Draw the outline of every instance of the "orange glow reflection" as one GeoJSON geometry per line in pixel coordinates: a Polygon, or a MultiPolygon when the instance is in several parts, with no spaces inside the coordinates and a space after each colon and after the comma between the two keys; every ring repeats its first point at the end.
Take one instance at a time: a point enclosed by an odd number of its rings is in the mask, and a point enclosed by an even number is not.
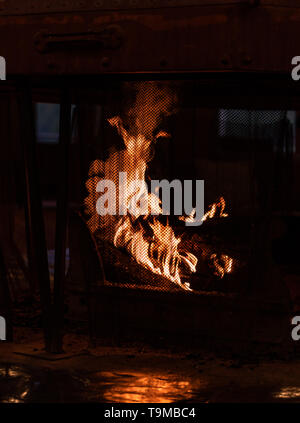
{"type": "Polygon", "coordinates": [[[153,375],[141,373],[129,373],[131,374],[120,372],[116,373],[108,372],[103,372],[98,376],[107,379],[107,388],[104,393],[104,399],[109,402],[142,403],[153,403],[155,402],[160,403],[162,402],[169,403],[190,397],[192,393],[192,389],[190,381],[186,380],[180,380],[163,375],[153,375]]]}
{"type": "Polygon", "coordinates": [[[296,398],[300,398],[300,388],[298,387],[285,387],[275,394],[275,398],[290,399],[296,398]]]}

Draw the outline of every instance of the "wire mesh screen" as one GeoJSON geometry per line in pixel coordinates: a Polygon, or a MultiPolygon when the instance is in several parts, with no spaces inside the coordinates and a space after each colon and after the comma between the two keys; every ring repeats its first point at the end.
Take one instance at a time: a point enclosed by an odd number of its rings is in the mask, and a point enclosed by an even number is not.
{"type": "Polygon", "coordinates": [[[181,280],[179,269],[180,263],[186,259],[178,247],[179,241],[167,220],[162,218],[159,197],[146,191],[150,180],[148,165],[155,153],[155,145],[163,139],[171,136],[160,128],[163,118],[175,112],[176,94],[170,85],[153,82],[128,84],[125,87],[125,92],[132,101],[119,115],[111,116],[106,120],[111,128],[111,133],[118,134],[120,141],[119,148],[114,145],[110,145],[105,159],[101,160],[96,159],[91,163],[86,187],[89,194],[85,201],[86,213],[88,217],[88,225],[91,231],[96,234],[110,279],[124,285],[150,287],[154,289],[188,289],[188,285],[181,280]],[[142,214],[139,206],[142,201],[144,205],[142,214]],[[155,215],[151,215],[151,209],[154,204],[155,215]],[[138,181],[139,187],[135,186],[134,182],[138,181]]]}
{"type": "Polygon", "coordinates": [[[296,112],[292,111],[266,110],[252,110],[230,109],[220,109],[218,119],[218,133],[219,137],[225,137],[247,141],[251,141],[252,148],[265,149],[276,152],[280,152],[293,151],[295,144],[296,112]]]}
{"type": "MultiPolygon", "coordinates": [[[[240,289],[240,281],[247,279],[253,227],[251,213],[256,213],[259,208],[265,211],[269,203],[274,180],[274,160],[265,160],[265,152],[270,157],[293,150],[295,139],[295,113],[290,111],[214,109],[201,115],[201,110],[193,110],[188,114],[196,120],[195,126],[201,129],[197,148],[190,149],[190,162],[196,169],[196,177],[207,179],[208,196],[216,198],[214,203],[206,204],[203,224],[195,229],[189,229],[184,225],[189,216],[165,216],[161,209],[160,193],[151,193],[145,190],[150,184],[154,164],[162,167],[160,174],[164,175],[164,166],[157,155],[161,144],[170,142],[170,154],[175,161],[174,169],[179,171],[181,166],[181,150],[174,156],[172,142],[174,135],[165,123],[167,118],[181,119],[177,115],[181,106],[178,100],[176,86],[165,82],[126,83],[123,94],[125,107],[116,114],[105,116],[105,139],[99,139],[99,144],[105,145],[107,152],[91,162],[85,184],[87,193],[84,203],[88,228],[95,236],[98,248],[103,258],[107,284],[158,290],[198,291],[202,290],[235,291],[240,289]],[[215,131],[217,138],[205,132],[205,121],[209,115],[214,116],[215,131]],[[205,157],[206,150],[205,144],[215,144],[215,157],[205,157]],[[133,199],[139,203],[146,202],[146,213],[141,213],[133,207],[133,199]],[[132,189],[129,184],[135,180],[142,181],[144,185],[132,189]],[[271,169],[261,185],[261,175],[268,165],[271,169]],[[228,201],[234,208],[230,215],[226,209],[228,201]],[[237,175],[237,171],[248,178],[245,182],[237,175]],[[238,154],[239,165],[231,160],[238,154]],[[233,189],[229,188],[229,179],[233,179],[233,189]],[[242,196],[246,205],[243,210],[241,203],[242,196]],[[153,205],[157,213],[150,213],[153,205]],[[212,165],[215,169],[214,174],[210,171],[212,165]],[[249,165],[243,165],[246,157],[249,165]]],[[[180,148],[184,149],[193,136],[188,127],[182,138],[180,148]]]]}

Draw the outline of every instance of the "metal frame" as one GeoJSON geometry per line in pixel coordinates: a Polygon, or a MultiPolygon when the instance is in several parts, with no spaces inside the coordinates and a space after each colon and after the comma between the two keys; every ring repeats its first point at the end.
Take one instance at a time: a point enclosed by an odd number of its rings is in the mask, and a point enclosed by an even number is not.
{"type": "Polygon", "coordinates": [[[60,106],[59,149],[59,157],[58,157],[60,181],[58,192],[56,215],[55,257],[53,304],[53,323],[54,329],[52,341],[52,352],[59,353],[63,352],[63,335],[64,297],[65,273],[66,251],[67,221],[68,223],[68,181],[69,159],[69,148],[71,136],[71,106],[69,93],[66,89],[62,94],[62,98],[60,106]]]}
{"type": "Polygon", "coordinates": [[[45,0],[37,2],[36,0],[8,0],[0,2],[0,15],[17,15],[51,13],[66,12],[94,11],[103,10],[118,10],[122,9],[133,10],[186,7],[201,6],[207,6],[242,5],[255,7],[260,6],[279,7],[287,7],[300,8],[299,0],[96,0],[92,1],[82,0],[45,0]]]}
{"type": "Polygon", "coordinates": [[[92,1],[82,0],[45,0],[37,2],[36,0],[7,0],[2,5],[0,2],[0,15],[18,15],[29,14],[52,13],[71,11],[74,12],[87,11],[133,9],[134,10],[147,9],[170,8],[184,7],[203,6],[234,5],[239,4],[254,6],[259,4],[274,5],[280,4],[287,6],[297,6],[297,0],[210,0],[96,0],[92,1]]]}
{"type": "MultiPolygon", "coordinates": [[[[163,79],[173,78],[189,79],[189,77],[198,78],[201,74],[186,75],[173,73],[169,75],[108,75],[107,77],[93,78],[87,82],[86,78],[81,78],[77,87],[78,93],[72,92],[73,83],[78,82],[78,78],[71,78],[66,81],[65,77],[37,81],[17,78],[15,82],[21,94],[20,100],[23,129],[23,147],[28,216],[27,225],[32,248],[36,253],[33,264],[39,284],[43,317],[46,349],[54,353],[62,353],[63,345],[64,286],[65,278],[65,257],[66,235],[68,216],[68,178],[69,146],[71,135],[71,102],[80,99],[80,90],[95,87],[94,82],[98,80],[99,88],[107,85],[109,81],[117,82],[124,79],[152,79],[153,77],[163,79]],[[41,199],[39,188],[39,180],[36,153],[36,146],[32,95],[37,96],[40,90],[44,97],[46,87],[50,88],[50,93],[54,89],[61,101],[59,159],[59,171],[61,183],[58,196],[56,226],[54,302],[52,302],[49,278],[47,254],[41,199]]],[[[226,97],[231,86],[236,86],[238,82],[250,81],[257,82],[253,75],[234,75],[216,73],[212,74],[202,74],[205,80],[196,85],[198,90],[203,93],[202,88],[206,87],[204,94],[204,100],[199,99],[200,103],[210,98],[215,105],[218,100],[226,97]],[[225,80],[229,85],[220,92],[217,88],[223,85],[225,80]],[[214,87],[214,95],[210,96],[214,87]]],[[[270,96],[273,92],[274,83],[278,83],[280,103],[292,105],[299,104],[299,91],[290,81],[286,75],[264,75],[269,83],[269,87],[261,81],[262,85],[270,96]],[[289,96],[293,94],[293,99],[289,96]]],[[[258,98],[253,93],[253,88],[250,84],[247,88],[250,97],[245,101],[253,104],[253,99],[258,98]]],[[[245,98],[238,95],[236,99],[237,104],[244,102],[245,98]]],[[[270,97],[274,108],[274,98],[270,97]]],[[[255,239],[256,243],[261,241],[255,239]]]]}
{"type": "Polygon", "coordinates": [[[296,0],[244,0],[240,2],[233,0],[206,0],[193,3],[174,2],[156,3],[109,1],[107,10],[103,4],[99,2],[99,11],[83,0],[78,0],[75,4],[69,0],[41,3],[32,0],[12,5],[6,1],[0,13],[0,39],[1,55],[7,60],[7,67],[9,75],[84,75],[128,72],[141,73],[156,73],[215,71],[255,71],[291,72],[292,68],[291,60],[297,53],[297,41],[299,37],[299,5],[296,0]],[[266,65],[266,50],[268,54],[268,62],[266,65]]]}
{"type": "Polygon", "coordinates": [[[50,351],[51,347],[52,330],[51,323],[51,296],[46,242],[41,199],[39,188],[39,179],[36,152],[35,121],[34,116],[31,87],[26,80],[21,90],[20,107],[20,116],[22,116],[22,140],[24,163],[26,195],[27,225],[31,248],[33,252],[33,269],[39,283],[44,331],[45,346],[47,351],[50,351]]]}

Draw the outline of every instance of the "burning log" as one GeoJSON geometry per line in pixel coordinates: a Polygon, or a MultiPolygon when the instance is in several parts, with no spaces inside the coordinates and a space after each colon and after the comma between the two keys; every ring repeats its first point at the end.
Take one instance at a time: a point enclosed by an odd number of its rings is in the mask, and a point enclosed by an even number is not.
{"type": "Polygon", "coordinates": [[[168,291],[181,291],[181,289],[174,284],[167,278],[161,275],[152,272],[152,271],[137,263],[135,259],[128,254],[125,249],[119,249],[113,246],[110,242],[101,239],[97,236],[97,245],[102,256],[106,278],[112,285],[118,285],[132,287],[138,287],[142,289],[150,289],[168,291]]]}
{"type": "MultiPolygon", "coordinates": [[[[141,265],[131,256],[128,253],[125,248],[121,249],[115,247],[109,242],[98,237],[96,237],[98,250],[102,256],[106,278],[111,285],[127,286],[129,288],[135,288],[168,291],[177,291],[182,292],[182,289],[167,278],[152,271],[141,265]]],[[[199,260],[197,273],[192,273],[183,261],[179,267],[182,281],[190,286],[191,290],[195,292],[202,291],[236,292],[241,289],[241,272],[230,273],[224,271],[222,279],[215,269],[211,256],[216,250],[207,244],[196,234],[191,241],[185,241],[185,247],[188,244],[199,260]]]]}

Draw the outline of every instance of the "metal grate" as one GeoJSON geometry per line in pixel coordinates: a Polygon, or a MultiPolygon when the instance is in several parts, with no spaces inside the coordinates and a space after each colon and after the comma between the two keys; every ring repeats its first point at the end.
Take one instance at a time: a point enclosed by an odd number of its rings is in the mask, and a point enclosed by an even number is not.
{"type": "Polygon", "coordinates": [[[254,148],[258,147],[266,148],[270,151],[277,152],[294,151],[295,147],[296,117],[296,111],[264,110],[253,110],[231,109],[220,109],[218,115],[218,136],[222,138],[227,138],[236,139],[240,141],[252,141],[254,148]],[[288,139],[284,137],[284,133],[289,131],[289,135],[288,139]]]}

